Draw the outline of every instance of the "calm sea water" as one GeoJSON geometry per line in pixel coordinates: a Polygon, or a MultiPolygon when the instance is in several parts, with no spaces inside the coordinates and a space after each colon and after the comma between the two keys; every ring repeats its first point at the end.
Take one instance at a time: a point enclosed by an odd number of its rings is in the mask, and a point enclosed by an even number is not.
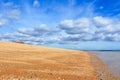
{"type": "Polygon", "coordinates": [[[113,73],[119,77],[120,77],[120,51],[89,51],[94,54],[96,54],[101,60],[102,58],[102,62],[103,60],[108,66],[113,73]]]}

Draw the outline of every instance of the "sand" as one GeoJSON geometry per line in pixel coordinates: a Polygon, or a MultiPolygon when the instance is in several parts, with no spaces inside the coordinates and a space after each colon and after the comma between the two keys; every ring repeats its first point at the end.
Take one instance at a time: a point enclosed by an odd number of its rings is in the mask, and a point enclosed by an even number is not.
{"type": "Polygon", "coordinates": [[[108,69],[104,63],[97,57],[96,56],[84,51],[66,50],[64,49],[52,48],[40,46],[36,46],[25,44],[16,43],[10,42],[5,42],[1,41],[0,44],[0,80],[118,80],[108,69]]]}

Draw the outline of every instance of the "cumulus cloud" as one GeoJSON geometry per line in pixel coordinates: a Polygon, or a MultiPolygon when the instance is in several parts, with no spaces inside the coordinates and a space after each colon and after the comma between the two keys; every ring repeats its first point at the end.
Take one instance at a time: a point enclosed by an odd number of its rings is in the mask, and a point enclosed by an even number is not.
{"type": "Polygon", "coordinates": [[[100,32],[111,33],[115,33],[120,31],[120,26],[119,28],[120,24],[120,20],[118,19],[109,19],[101,17],[99,18],[97,18],[97,21],[94,17],[95,21],[94,19],[95,23],[95,26],[98,27],[96,32],[100,32]]]}
{"type": "Polygon", "coordinates": [[[71,35],[65,36],[61,38],[61,42],[59,43],[66,44],[64,43],[71,44],[77,44],[82,41],[88,41],[92,40],[92,35],[86,34],[88,35],[84,34],[78,35],[79,34],[75,35],[71,35]]]}
{"type": "Polygon", "coordinates": [[[65,20],[60,22],[56,27],[54,26],[48,26],[44,24],[42,24],[36,27],[30,28],[22,28],[18,29],[15,33],[11,34],[0,35],[0,38],[3,39],[21,41],[23,41],[27,43],[36,44],[50,44],[54,43],[63,44],[76,44],[80,42],[81,41],[120,41],[120,20],[115,18],[108,18],[100,16],[95,16],[97,17],[89,18],[81,18],[74,20],[65,20]]]}
{"type": "Polygon", "coordinates": [[[59,30],[59,29],[55,27],[51,29],[51,27],[46,26],[48,25],[42,24],[34,28],[25,29],[27,28],[19,29],[18,28],[18,32],[23,34],[28,35],[37,36],[35,37],[39,36],[42,36],[51,35],[58,32],[59,30]]]}
{"type": "Polygon", "coordinates": [[[111,18],[107,18],[99,16],[98,17],[94,17],[94,23],[97,28],[96,30],[96,34],[94,38],[101,40],[112,41],[120,41],[119,38],[120,40],[120,36],[117,34],[120,34],[120,20],[118,19],[111,18]]]}
{"type": "Polygon", "coordinates": [[[69,36],[63,38],[63,42],[65,39],[65,41],[69,41],[73,42],[78,41],[97,41],[95,40],[104,41],[120,41],[120,35],[119,37],[120,31],[120,21],[119,19],[109,18],[104,17],[100,16],[96,16],[96,17],[91,18],[93,19],[87,18],[82,18],[75,20],[65,20],[60,23],[60,28],[64,30],[69,36]]]}
{"type": "Polygon", "coordinates": [[[90,26],[91,24],[89,19],[87,18],[79,18],[81,19],[73,20],[65,20],[60,23],[60,28],[64,30],[66,33],[71,34],[77,34],[86,33],[90,33],[90,26]]]}
{"type": "Polygon", "coordinates": [[[113,33],[115,34],[109,33],[110,34],[102,33],[98,33],[100,34],[96,34],[93,38],[95,38],[92,40],[97,40],[102,41],[100,40],[105,41],[120,41],[120,37],[119,33],[113,33]]]}
{"type": "Polygon", "coordinates": [[[55,27],[49,27],[51,26],[48,27],[47,25],[43,24],[40,25],[36,27],[30,28],[23,28],[19,29],[15,32],[11,34],[9,33],[5,34],[1,34],[0,37],[0,39],[4,40],[8,39],[6,40],[15,41],[22,41],[26,43],[35,44],[43,44],[54,43],[52,42],[57,43],[59,40],[59,38],[58,38],[60,34],[58,33],[60,33],[60,29],[59,29],[55,27]]]}
{"type": "Polygon", "coordinates": [[[94,22],[95,22],[95,26],[98,27],[102,27],[110,25],[112,21],[111,19],[102,17],[103,16],[97,16],[93,18],[94,22]]]}

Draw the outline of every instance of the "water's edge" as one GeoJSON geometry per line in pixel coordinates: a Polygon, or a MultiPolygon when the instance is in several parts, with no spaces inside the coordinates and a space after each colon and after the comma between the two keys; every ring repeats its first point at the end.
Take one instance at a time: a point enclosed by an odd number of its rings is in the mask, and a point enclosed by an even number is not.
{"type": "Polygon", "coordinates": [[[105,62],[108,67],[116,76],[120,78],[120,61],[119,63],[120,59],[120,51],[87,51],[90,52],[92,54],[96,55],[98,57],[104,62],[105,62]]]}
{"type": "Polygon", "coordinates": [[[119,80],[117,76],[116,76],[112,73],[104,62],[98,57],[94,54],[91,54],[91,58],[92,62],[94,65],[95,70],[97,71],[97,75],[100,79],[101,80],[119,80]]]}

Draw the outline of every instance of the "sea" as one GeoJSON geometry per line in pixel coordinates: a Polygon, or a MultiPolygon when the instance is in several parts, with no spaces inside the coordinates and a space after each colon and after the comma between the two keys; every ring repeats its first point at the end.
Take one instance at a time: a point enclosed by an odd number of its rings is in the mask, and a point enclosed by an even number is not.
{"type": "Polygon", "coordinates": [[[97,55],[100,59],[106,63],[108,67],[112,72],[114,74],[118,77],[120,78],[120,51],[88,51],[91,53],[97,55]]]}

